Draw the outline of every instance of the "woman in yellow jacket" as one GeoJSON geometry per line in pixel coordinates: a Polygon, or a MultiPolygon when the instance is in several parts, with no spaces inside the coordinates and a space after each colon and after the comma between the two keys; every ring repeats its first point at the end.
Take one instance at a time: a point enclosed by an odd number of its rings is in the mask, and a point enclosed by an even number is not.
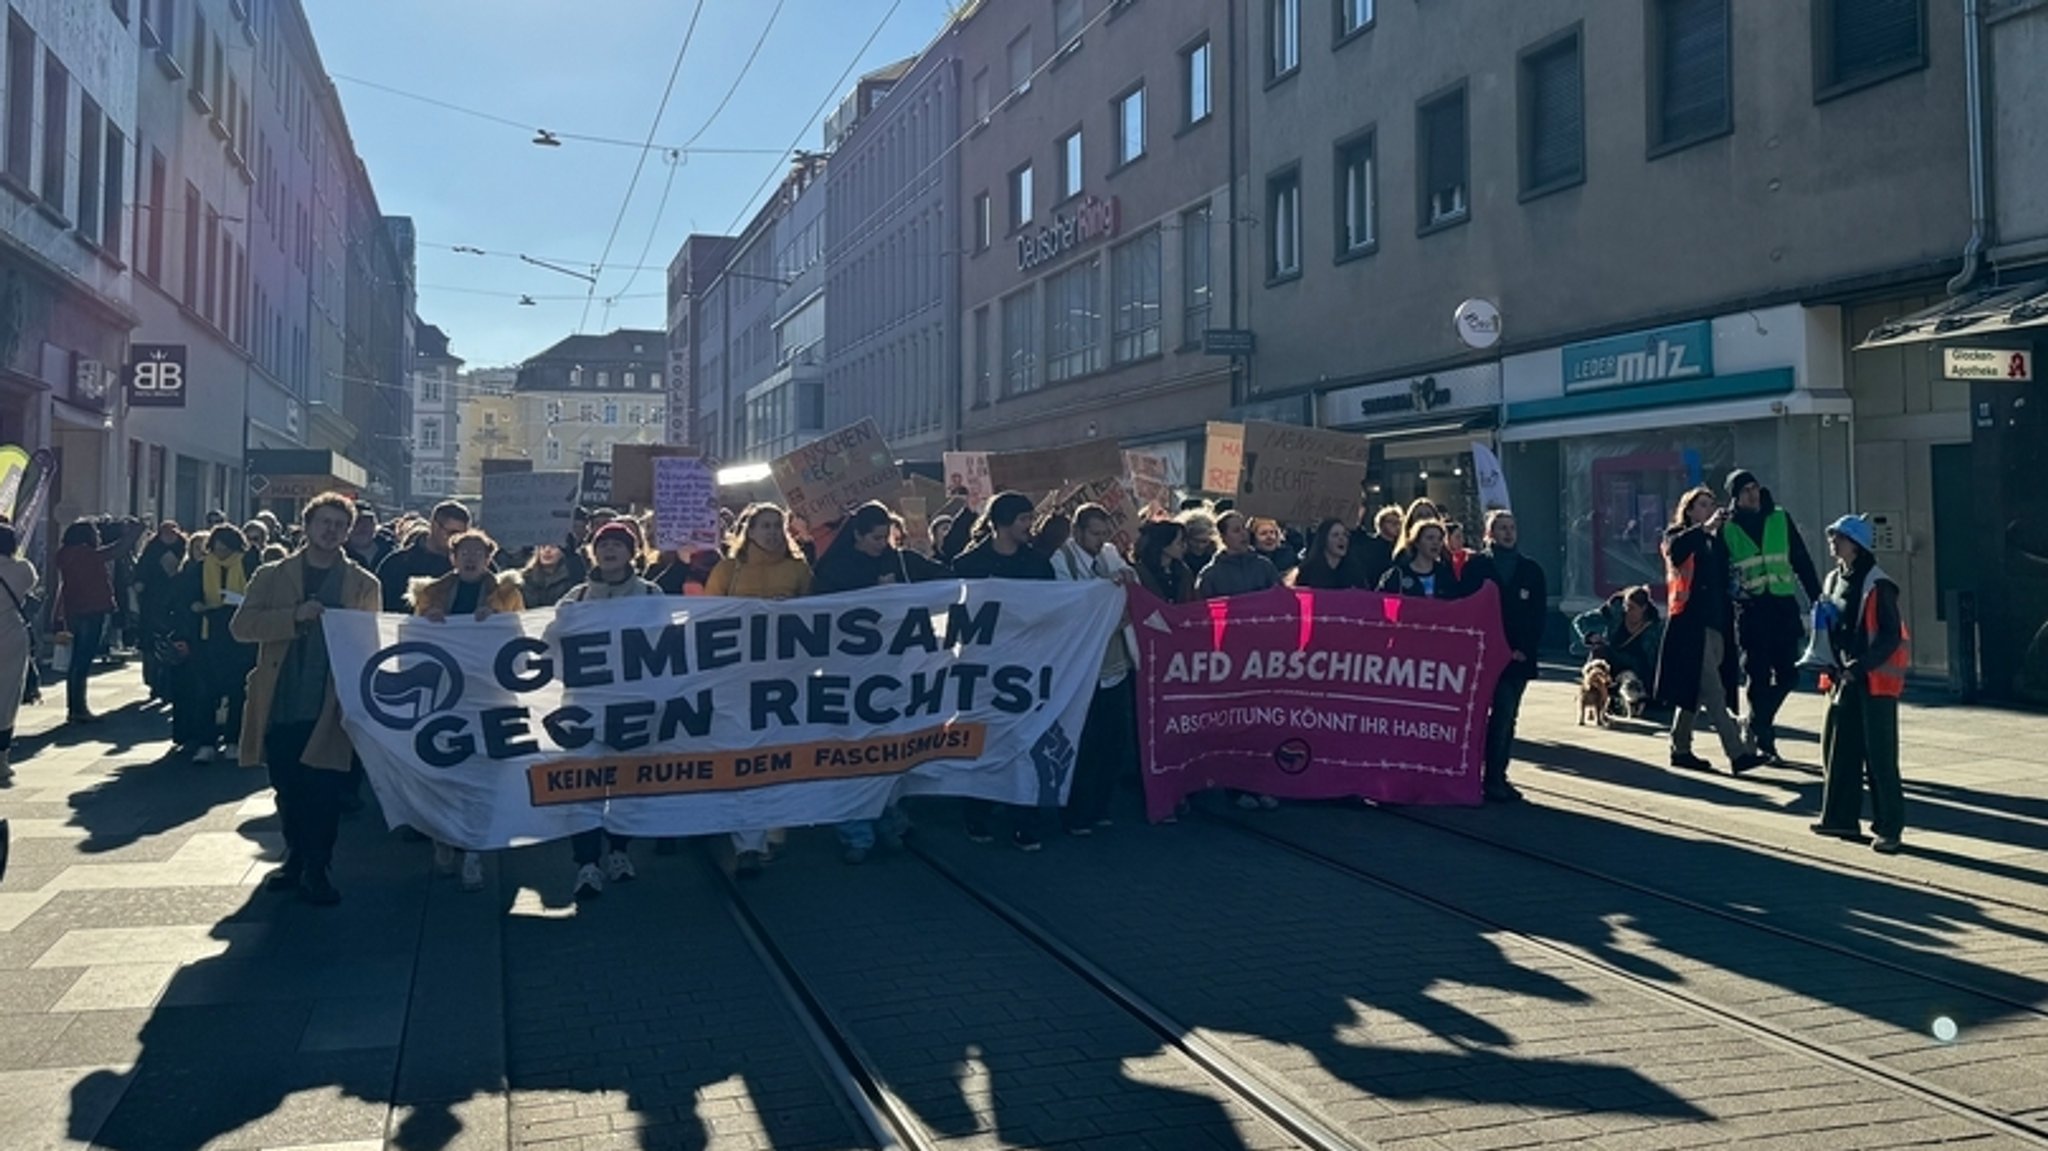
{"type": "MultiPolygon", "coordinates": [[[[811,584],[811,568],[787,530],[787,515],[780,506],[755,503],[744,510],[736,522],[727,557],[719,561],[706,580],[705,595],[781,601],[807,595],[811,584]]],[[[748,877],[757,876],[768,859],[771,838],[780,838],[775,832],[762,830],[733,833],[737,875],[748,877]]]]}
{"type": "MultiPolygon", "coordinates": [[[[525,605],[517,573],[494,574],[489,567],[498,549],[494,541],[482,531],[470,530],[450,539],[450,551],[455,569],[440,577],[416,578],[411,582],[407,597],[415,615],[436,622],[467,617],[481,621],[496,613],[522,611],[525,605]]],[[[460,863],[462,890],[481,891],[484,881],[480,853],[464,850],[460,863]]],[[[444,875],[456,869],[456,851],[451,845],[436,843],[435,862],[444,875]]]]}

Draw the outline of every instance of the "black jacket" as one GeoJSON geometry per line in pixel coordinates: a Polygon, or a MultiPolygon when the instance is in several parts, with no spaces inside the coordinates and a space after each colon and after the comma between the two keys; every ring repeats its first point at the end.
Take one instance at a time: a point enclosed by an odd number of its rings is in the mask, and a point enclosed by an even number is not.
{"type": "Polygon", "coordinates": [[[877,587],[884,583],[923,582],[948,578],[950,574],[946,567],[912,550],[891,548],[878,557],[871,557],[853,547],[850,542],[845,546],[829,549],[814,567],[810,594],[818,595],[877,587]]]}
{"type": "Polygon", "coordinates": [[[1422,579],[1406,564],[1395,565],[1387,569],[1378,582],[1377,590],[1383,593],[1414,597],[1447,600],[1461,599],[1471,594],[1473,587],[1472,578],[1474,569],[1469,564],[1462,579],[1447,557],[1435,565],[1432,572],[1434,590],[1426,590],[1422,579]]]}
{"type": "Polygon", "coordinates": [[[410,614],[407,598],[412,580],[416,578],[437,578],[453,570],[451,556],[430,551],[421,543],[390,554],[376,569],[376,575],[382,587],[383,611],[387,613],[410,614]]]}
{"type": "Polygon", "coordinates": [[[1725,695],[1733,699],[1739,682],[1739,647],[1732,640],[1731,570],[1726,547],[1719,534],[1701,526],[1668,528],[1664,544],[1668,565],[1675,569],[1692,560],[1693,572],[1689,596],[1683,612],[1668,612],[1659,656],[1655,696],[1663,703],[1686,711],[1699,707],[1706,632],[1719,631],[1723,640],[1723,656],[1719,671],[1725,695]]]}
{"type": "Polygon", "coordinates": [[[1360,569],[1363,587],[1376,589],[1385,573],[1393,566],[1394,542],[1383,539],[1376,534],[1355,534],[1352,539],[1348,558],[1356,562],[1360,569]]]}
{"type": "Polygon", "coordinates": [[[1322,556],[1303,559],[1294,570],[1294,587],[1327,590],[1359,589],[1374,586],[1366,581],[1364,568],[1354,555],[1348,554],[1340,564],[1333,569],[1322,556]]]}
{"type": "Polygon", "coordinates": [[[1546,629],[1548,614],[1547,578],[1542,568],[1525,554],[1517,553],[1511,578],[1502,578],[1502,565],[1495,549],[1489,546],[1468,562],[1467,575],[1492,580],[1499,587],[1504,630],[1510,651],[1523,653],[1525,659],[1510,663],[1505,674],[1508,678],[1535,679],[1538,671],[1537,655],[1546,629]]]}
{"type": "Polygon", "coordinates": [[[1053,580],[1057,577],[1049,559],[1028,545],[1007,556],[997,551],[991,537],[984,537],[961,553],[952,563],[953,575],[963,579],[986,578],[1003,578],[1033,580],[1053,580]]]}

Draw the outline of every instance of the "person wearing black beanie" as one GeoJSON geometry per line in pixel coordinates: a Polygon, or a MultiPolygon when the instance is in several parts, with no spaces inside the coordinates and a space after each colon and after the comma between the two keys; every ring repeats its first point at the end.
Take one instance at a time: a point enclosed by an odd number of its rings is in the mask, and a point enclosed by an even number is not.
{"type": "Polygon", "coordinates": [[[1726,487],[1731,516],[1722,533],[1735,583],[1737,644],[1740,649],[1747,707],[1743,718],[1758,754],[1768,763],[1783,765],[1776,738],[1775,720],[1781,706],[1800,682],[1797,665],[1805,638],[1805,626],[1797,595],[1803,590],[1809,603],[1817,601],[1823,593],[1818,571],[1790,515],[1779,506],[1753,472],[1739,468],[1730,473],[1726,487]]]}

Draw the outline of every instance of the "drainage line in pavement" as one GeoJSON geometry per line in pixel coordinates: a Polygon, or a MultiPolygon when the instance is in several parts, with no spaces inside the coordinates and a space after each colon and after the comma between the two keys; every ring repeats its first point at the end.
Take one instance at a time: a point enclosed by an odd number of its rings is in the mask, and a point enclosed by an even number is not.
{"type": "Polygon", "coordinates": [[[950,865],[911,844],[905,850],[1131,1016],[1194,1063],[1231,1094],[1314,1151],[1359,1151],[1363,1145],[1339,1133],[1299,1103],[1293,1102],[1253,1072],[1138,995],[1021,910],[976,886],[950,865]]]}
{"type": "Polygon", "coordinates": [[[1229,817],[1204,814],[1203,819],[1379,889],[1514,940],[1592,972],[1606,976],[1649,997],[1727,1025],[1765,1043],[1881,1083],[1944,1110],[1984,1124],[2036,1146],[2048,1147],[2048,1128],[2011,1115],[1834,1046],[1781,1029],[1735,1009],[1678,990],[1582,952],[1577,948],[1540,937],[1300,844],[1229,817]]]}
{"type": "Polygon", "coordinates": [[[1442,824],[1407,811],[1385,808],[1381,811],[1404,821],[1614,886],[1709,916],[1933,984],[1940,985],[2020,1012],[2048,1018],[2048,1012],[2037,1004],[1985,989],[1955,978],[1928,973],[1897,961],[1868,955],[1853,948],[1715,906],[1529,848],[1496,840],[1474,832],[1442,824]]]}
{"type": "Polygon", "coordinates": [[[1970,891],[1937,882],[1899,875],[1895,872],[1862,866],[1839,859],[1781,846],[1728,831],[1702,827],[1633,807],[1523,783],[1517,783],[1522,791],[1579,804],[1607,812],[1629,816],[1662,826],[1676,828],[1753,848],[1759,848],[1823,866],[1837,872],[1877,878],[1893,886],[1924,890],[1960,899],[1989,904],[2029,914],[2041,915],[2040,907],[1993,895],[1970,891]]]}
{"type": "Polygon", "coordinates": [[[810,989],[786,954],[771,941],[765,926],[747,905],[733,877],[705,850],[700,859],[726,895],[729,910],[743,939],[762,961],[764,970],[822,1059],[826,1070],[882,1151],[935,1151],[938,1144],[926,1136],[906,1105],[882,1083],[873,1066],[819,998],[810,989]]]}

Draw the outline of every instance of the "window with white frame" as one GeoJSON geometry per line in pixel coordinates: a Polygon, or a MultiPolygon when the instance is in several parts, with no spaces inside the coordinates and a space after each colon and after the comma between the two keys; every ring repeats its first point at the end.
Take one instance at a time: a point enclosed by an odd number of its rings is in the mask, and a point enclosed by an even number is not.
{"type": "Polygon", "coordinates": [[[602,406],[603,424],[610,426],[615,426],[619,423],[620,415],[620,405],[614,401],[608,401],[602,406]]]}
{"type": "Polygon", "coordinates": [[[548,423],[558,423],[562,419],[563,407],[561,402],[550,400],[544,404],[544,417],[548,423]]]}
{"type": "Polygon", "coordinates": [[[1340,145],[1337,150],[1337,190],[1339,255],[1359,254],[1372,249],[1377,240],[1377,193],[1374,137],[1369,134],[1340,145]]]}
{"type": "Polygon", "coordinates": [[[1348,36],[1364,29],[1371,25],[1375,17],[1375,0],[1337,0],[1339,15],[1339,36],[1348,36]]]}
{"type": "Polygon", "coordinates": [[[1038,385],[1038,322],[1036,285],[1030,285],[1003,299],[1001,304],[1004,371],[1003,394],[1006,398],[1035,390],[1038,385]]]}
{"type": "Polygon", "coordinates": [[[1269,178],[1267,188],[1268,239],[1269,253],[1267,272],[1270,280],[1298,275],[1301,270],[1301,245],[1300,216],[1301,194],[1298,168],[1292,168],[1269,178]]]}
{"type": "Polygon", "coordinates": [[[597,405],[591,401],[584,401],[579,403],[578,412],[578,422],[588,424],[596,421],[597,405]]]}
{"type": "Polygon", "coordinates": [[[1129,164],[1144,155],[1146,148],[1145,121],[1146,89],[1141,85],[1120,98],[1117,103],[1118,141],[1118,164],[1129,164]]]}
{"type": "Polygon", "coordinates": [[[421,399],[423,403],[439,403],[442,398],[442,381],[438,372],[427,372],[421,374],[421,399]]]}
{"type": "Polygon", "coordinates": [[[550,436],[545,442],[543,452],[544,462],[551,464],[559,464],[562,459],[562,451],[561,442],[550,436]]]}
{"type": "Polygon", "coordinates": [[[629,390],[637,388],[637,373],[632,370],[628,370],[622,373],[622,387],[629,390]]]}
{"type": "Polygon", "coordinates": [[[992,242],[992,209],[991,198],[986,191],[975,196],[972,225],[975,231],[974,250],[978,252],[989,250],[992,242]]]}
{"type": "Polygon", "coordinates": [[[1206,37],[1182,53],[1183,75],[1183,126],[1190,126],[1208,120],[1213,113],[1212,74],[1212,53],[1210,41],[1206,37]]]}
{"type": "Polygon", "coordinates": [[[1060,382],[1092,373],[1102,367],[1101,257],[1091,256],[1080,263],[1045,280],[1046,371],[1048,382],[1060,382]]]}
{"type": "Polygon", "coordinates": [[[1111,257],[1113,323],[1112,360],[1118,363],[1126,363],[1157,354],[1161,351],[1161,294],[1162,234],[1156,227],[1113,250],[1111,257]]]}
{"type": "Polygon", "coordinates": [[[1211,206],[1205,205],[1182,213],[1180,220],[1183,290],[1183,344],[1192,346],[1200,342],[1203,332],[1210,324],[1213,302],[1211,267],[1211,206]]]}
{"type": "Polygon", "coordinates": [[[425,417],[420,421],[419,438],[419,448],[424,451],[439,451],[442,443],[442,420],[438,417],[425,417]]]}
{"type": "Polygon", "coordinates": [[[1011,171],[1009,178],[1010,200],[1010,229],[1014,232],[1030,224],[1032,219],[1034,190],[1033,169],[1031,164],[1027,163],[1011,171]]]}
{"type": "Polygon", "coordinates": [[[595,382],[597,388],[601,389],[609,387],[610,382],[609,377],[609,371],[601,369],[596,372],[595,382]]]}
{"type": "Polygon", "coordinates": [[[1059,143],[1060,167],[1060,200],[1065,200],[1079,195],[1083,186],[1083,169],[1084,153],[1082,133],[1079,128],[1061,138],[1059,143]]]}
{"type": "Polygon", "coordinates": [[[1462,86],[1425,104],[1419,109],[1421,186],[1420,223],[1423,231],[1463,222],[1469,218],[1466,92],[1462,86]]]}
{"type": "Polygon", "coordinates": [[[1268,45],[1267,78],[1272,80],[1294,72],[1300,65],[1300,0],[1266,0],[1268,45]]]}

